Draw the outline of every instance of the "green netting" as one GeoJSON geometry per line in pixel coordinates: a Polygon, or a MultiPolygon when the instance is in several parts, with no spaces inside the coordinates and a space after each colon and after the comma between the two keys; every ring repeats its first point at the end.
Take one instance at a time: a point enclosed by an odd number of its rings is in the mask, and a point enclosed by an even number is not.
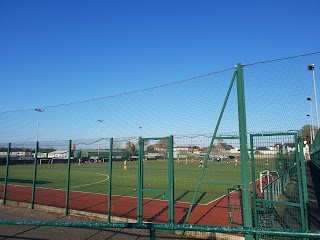
{"type": "Polygon", "coordinates": [[[144,141],[143,169],[144,173],[143,182],[144,193],[144,197],[148,198],[153,199],[165,200],[167,198],[168,184],[169,167],[168,162],[168,145],[169,147],[168,138],[163,140],[150,140],[144,141]]]}
{"type": "Polygon", "coordinates": [[[69,199],[69,209],[78,210],[90,209],[91,212],[95,212],[103,214],[108,214],[107,208],[108,204],[107,200],[108,192],[109,170],[109,163],[108,165],[110,150],[110,144],[109,139],[99,139],[97,140],[76,140],[72,142],[72,158],[70,168],[70,184],[69,188],[70,192],[69,199]]]}
{"type": "MultiPolygon", "coordinates": [[[[4,149],[12,141],[12,149],[8,178],[8,201],[18,196],[22,197],[15,200],[30,202],[35,170],[34,160],[36,140],[40,141],[37,162],[35,202],[41,205],[44,198],[52,206],[105,214],[109,213],[108,206],[108,196],[112,199],[111,212],[113,216],[137,220],[139,166],[138,162],[139,136],[149,138],[144,141],[143,160],[144,214],[143,221],[164,222],[168,215],[167,190],[169,185],[168,144],[165,140],[151,140],[156,136],[174,136],[173,162],[174,180],[175,223],[184,223],[191,203],[193,204],[189,223],[216,225],[224,225],[241,224],[242,215],[252,215],[254,219],[254,226],[280,227],[294,229],[303,229],[305,200],[301,180],[303,160],[297,146],[296,137],[298,130],[302,130],[304,156],[308,157],[308,145],[312,141],[317,143],[319,138],[313,139],[313,135],[318,128],[310,120],[315,118],[312,77],[307,68],[308,64],[320,65],[320,53],[283,59],[243,65],[245,86],[246,108],[238,104],[237,87],[228,85],[236,74],[234,68],[160,86],[81,102],[23,110],[2,112],[0,116],[0,140],[4,149]],[[249,158],[241,160],[238,111],[246,114],[248,139],[247,143],[249,158]],[[243,198],[245,194],[243,182],[248,175],[251,180],[250,186],[252,209],[243,209],[243,198]],[[14,155],[18,148],[26,150],[20,158],[14,155]],[[110,137],[114,137],[112,158],[110,159],[110,137]],[[12,190],[18,186],[27,190],[21,194],[12,190]],[[212,150],[208,153],[213,134],[215,134],[212,150]],[[249,169],[242,173],[242,164],[248,164],[249,169]],[[311,110],[307,98],[311,95],[312,101],[311,110]],[[283,134],[267,135],[278,130],[283,134]],[[251,131],[254,135],[253,142],[249,141],[251,131]],[[236,187],[237,194],[227,190],[236,187]],[[73,139],[70,147],[67,139],[73,139]],[[70,179],[67,178],[70,165],[70,179]],[[70,191],[69,197],[66,191],[68,187],[70,191]],[[48,194],[47,189],[55,190],[48,194]],[[222,106],[226,107],[222,115],[222,106]],[[284,213],[290,211],[290,217],[284,213]],[[221,120],[220,126],[215,125],[221,120]]],[[[311,146],[312,159],[317,163],[318,144],[311,146]]],[[[4,176],[5,168],[3,164],[0,172],[4,176]]],[[[6,156],[6,151],[2,150],[1,156],[6,156]]]]}
{"type": "MultiPolygon", "coordinates": [[[[66,194],[68,170],[69,145],[68,141],[56,141],[54,142],[40,142],[38,151],[35,192],[35,199],[34,203],[36,204],[49,206],[63,208],[66,206],[66,194]]],[[[31,164],[28,168],[34,168],[31,164]]]]}
{"type": "Polygon", "coordinates": [[[239,186],[236,187],[228,189],[228,212],[229,222],[240,226],[243,226],[243,215],[242,196],[242,188],[239,186]]]}
{"type": "MultiPolygon", "coordinates": [[[[13,142],[11,145],[10,159],[9,162],[7,180],[7,185],[6,200],[22,202],[26,202],[30,203],[32,198],[32,190],[34,175],[34,164],[33,166],[34,161],[33,154],[36,144],[35,142],[13,142]]],[[[1,168],[3,176],[5,176],[5,167],[1,168]]]]}
{"type": "MultiPolygon", "coordinates": [[[[297,140],[297,135],[288,133],[278,133],[273,134],[257,134],[251,136],[251,155],[253,158],[253,167],[255,183],[253,195],[254,200],[253,205],[255,226],[265,228],[292,229],[302,229],[306,228],[305,218],[304,199],[302,185],[302,179],[300,165],[300,157],[297,140]]],[[[263,234],[259,239],[268,239],[263,234]]]]}
{"type": "Polygon", "coordinates": [[[312,162],[316,164],[316,165],[320,167],[320,159],[319,155],[320,149],[320,131],[318,131],[316,135],[316,137],[313,143],[312,145],[311,143],[310,150],[310,158],[312,162]]]}

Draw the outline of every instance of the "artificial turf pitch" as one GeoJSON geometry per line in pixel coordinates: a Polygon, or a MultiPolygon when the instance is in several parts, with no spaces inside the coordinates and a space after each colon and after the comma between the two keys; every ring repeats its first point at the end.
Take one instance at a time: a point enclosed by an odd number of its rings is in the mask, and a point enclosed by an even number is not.
{"type": "MultiPolygon", "coordinates": [[[[128,162],[125,171],[123,161],[114,161],[112,169],[112,175],[109,174],[109,163],[88,163],[79,165],[75,163],[71,163],[70,174],[70,190],[73,191],[104,194],[108,194],[108,181],[112,179],[112,195],[137,197],[138,175],[138,163],[135,161],[128,162]]],[[[239,163],[231,162],[215,162],[209,161],[205,170],[196,200],[199,204],[207,204],[216,199],[228,193],[228,189],[241,184],[241,167],[239,163]]],[[[191,202],[202,168],[199,168],[199,161],[184,160],[174,161],[174,193],[176,202],[191,202]]],[[[144,198],[161,199],[165,199],[168,188],[168,162],[164,160],[151,160],[144,163],[144,189],[157,190],[153,192],[145,191],[144,198]]],[[[42,164],[37,166],[36,179],[36,188],[45,188],[66,190],[67,182],[68,164],[56,163],[58,164],[42,164]]],[[[10,185],[32,186],[34,173],[34,165],[13,165],[9,166],[8,183],[10,185]]],[[[0,172],[2,181],[4,181],[5,173],[5,166],[1,166],[0,172]]]]}

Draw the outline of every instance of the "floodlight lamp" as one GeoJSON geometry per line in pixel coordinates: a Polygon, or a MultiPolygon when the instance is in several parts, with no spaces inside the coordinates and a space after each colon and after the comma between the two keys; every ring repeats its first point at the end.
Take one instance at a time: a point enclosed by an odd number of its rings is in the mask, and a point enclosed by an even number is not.
{"type": "Polygon", "coordinates": [[[309,70],[313,71],[314,69],[314,64],[310,64],[308,67],[308,71],[309,70]]]}
{"type": "Polygon", "coordinates": [[[307,117],[310,117],[310,114],[307,114],[307,117]]]}
{"type": "Polygon", "coordinates": [[[33,109],[38,112],[43,112],[44,110],[40,108],[35,108],[37,109],[33,109]]]}
{"type": "Polygon", "coordinates": [[[307,101],[311,101],[311,98],[309,97],[308,96],[307,101]]]}

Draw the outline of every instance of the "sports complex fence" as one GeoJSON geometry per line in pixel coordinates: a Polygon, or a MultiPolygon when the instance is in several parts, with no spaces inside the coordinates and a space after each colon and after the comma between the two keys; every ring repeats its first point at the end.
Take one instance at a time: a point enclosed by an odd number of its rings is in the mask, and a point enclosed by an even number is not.
{"type": "MultiPolygon", "coordinates": [[[[239,64],[232,68],[183,81],[176,82],[148,89],[85,101],[33,109],[3,112],[0,118],[0,158],[1,194],[4,203],[28,203],[31,208],[46,206],[66,214],[88,212],[105,219],[109,223],[96,223],[89,226],[119,227],[121,221],[130,222],[120,226],[150,229],[150,237],[154,239],[154,229],[176,230],[190,235],[192,231],[198,231],[197,236],[205,238],[214,237],[233,239],[283,239],[320,237],[320,232],[309,231],[308,210],[308,197],[306,181],[305,159],[309,157],[309,143],[312,137],[310,119],[302,111],[309,113],[309,103],[304,93],[312,93],[312,79],[307,67],[310,63],[320,66],[320,53],[299,56],[247,65],[239,64]]],[[[318,138],[316,138],[311,148],[311,159],[315,162],[315,148],[318,138]]],[[[77,228],[90,225],[69,223],[77,228]]]]}

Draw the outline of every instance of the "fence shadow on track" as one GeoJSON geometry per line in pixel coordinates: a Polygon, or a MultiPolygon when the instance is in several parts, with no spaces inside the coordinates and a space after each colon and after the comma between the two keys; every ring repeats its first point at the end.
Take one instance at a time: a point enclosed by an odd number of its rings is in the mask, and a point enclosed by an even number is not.
{"type": "MultiPolygon", "coordinates": [[[[203,192],[200,196],[195,202],[195,203],[192,208],[191,210],[191,214],[197,206],[201,201],[207,193],[208,192],[203,192]]],[[[185,215],[179,220],[179,224],[185,223],[184,222],[186,218],[188,213],[188,209],[185,210],[185,215]]]]}
{"type": "MultiPolygon", "coordinates": [[[[170,206],[167,206],[165,207],[160,211],[152,217],[147,220],[148,222],[152,222],[165,212],[168,211],[169,207],[170,206]]],[[[179,196],[179,197],[175,199],[175,202],[177,202],[181,199],[186,195],[190,192],[189,191],[185,191],[184,193],[179,196]]]]}
{"type": "MultiPolygon", "coordinates": [[[[149,199],[145,202],[143,202],[143,205],[146,205],[154,200],[155,200],[163,195],[161,193],[160,195],[153,197],[155,198],[149,199]]],[[[137,207],[136,205],[133,209],[121,215],[120,216],[120,217],[124,217],[131,213],[135,211],[137,211],[137,207]]]]}
{"type": "MultiPolygon", "coordinates": [[[[24,179],[8,178],[8,183],[24,184],[32,184],[33,182],[33,180],[24,179]]],[[[36,184],[49,184],[53,182],[49,181],[38,181],[37,179],[36,184]]],[[[4,181],[6,179],[4,178],[0,178],[0,182],[4,181]]]]}

